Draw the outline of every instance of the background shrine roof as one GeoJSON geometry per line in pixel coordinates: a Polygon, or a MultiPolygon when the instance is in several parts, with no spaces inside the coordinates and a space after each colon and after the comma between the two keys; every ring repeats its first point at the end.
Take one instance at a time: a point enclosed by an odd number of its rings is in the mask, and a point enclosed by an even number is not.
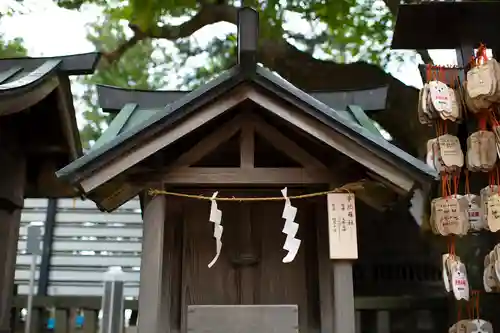
{"type": "Polygon", "coordinates": [[[61,76],[92,74],[100,57],[100,53],[89,53],[85,54],[56,57],[29,58],[29,57],[18,58],[0,59],[0,96],[2,99],[0,102],[0,114],[5,113],[11,114],[28,108],[41,101],[62,82],[56,82],[61,76]]]}
{"type": "MultiPolygon", "coordinates": [[[[94,149],[108,142],[118,135],[127,131],[139,124],[164,108],[187,95],[191,91],[162,91],[138,90],[102,85],[97,86],[99,104],[103,111],[117,114],[109,126],[93,147],[94,149]]],[[[311,96],[331,107],[330,114],[337,113],[348,121],[361,126],[377,136],[383,136],[365,112],[368,107],[368,111],[381,111],[385,106],[385,100],[387,92],[387,87],[380,88],[350,91],[326,92],[310,93],[311,96]]]]}
{"type": "Polygon", "coordinates": [[[93,74],[100,57],[100,53],[92,53],[54,57],[29,58],[31,57],[0,59],[0,115],[8,118],[17,131],[24,133],[22,143],[27,152],[28,164],[28,174],[36,175],[37,181],[27,183],[26,195],[34,197],[59,196],[74,196],[74,190],[67,186],[63,189],[59,185],[54,173],[60,167],[76,159],[82,155],[81,143],[77,126],[70,83],[68,76],[73,75],[93,74]]]}
{"type": "MultiPolygon", "coordinates": [[[[97,85],[98,99],[98,103],[104,112],[117,113],[123,108],[123,106],[130,103],[137,104],[140,109],[159,109],[179,99],[191,91],[159,91],[134,89],[103,85],[97,85]]],[[[336,110],[346,110],[351,105],[355,105],[367,112],[377,112],[385,109],[388,87],[384,86],[371,89],[347,90],[328,92],[308,92],[311,96],[336,110]]]]}
{"type": "Polygon", "coordinates": [[[0,72],[10,71],[14,68],[20,68],[27,72],[30,72],[34,70],[38,67],[49,61],[56,61],[60,63],[59,70],[63,72],[67,75],[79,75],[92,74],[100,58],[100,53],[94,52],[90,53],[50,57],[20,57],[16,58],[0,59],[0,72]]]}

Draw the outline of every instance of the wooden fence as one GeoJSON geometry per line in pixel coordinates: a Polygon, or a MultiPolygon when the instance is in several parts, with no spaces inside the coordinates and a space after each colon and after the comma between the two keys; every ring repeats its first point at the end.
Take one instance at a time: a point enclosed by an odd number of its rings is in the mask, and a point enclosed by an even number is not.
{"type": "Polygon", "coordinates": [[[30,222],[43,222],[49,234],[43,236],[44,250],[38,261],[35,292],[39,295],[66,296],[70,295],[97,296],[102,294],[101,283],[104,271],[110,266],[121,266],[126,273],[125,297],[137,298],[139,291],[139,277],[142,231],[142,220],[139,199],[133,199],[112,213],[104,213],[99,211],[93,202],[69,199],[26,199],[22,214],[15,279],[20,295],[27,294],[30,275],[29,269],[32,256],[25,254],[27,226],[30,222]]]}

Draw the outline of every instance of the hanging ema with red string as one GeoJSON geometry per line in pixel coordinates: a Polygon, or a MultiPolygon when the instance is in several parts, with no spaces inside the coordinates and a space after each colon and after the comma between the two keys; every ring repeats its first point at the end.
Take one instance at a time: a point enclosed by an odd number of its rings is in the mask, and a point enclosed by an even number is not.
{"type": "MultiPolygon", "coordinates": [[[[500,124],[498,120],[500,97],[500,66],[496,60],[486,56],[486,46],[481,44],[476,55],[471,60],[466,82],[460,82],[459,72],[465,68],[438,66],[427,66],[426,81],[420,93],[418,108],[418,117],[421,124],[434,125],[437,137],[428,141],[426,161],[428,165],[438,171],[441,177],[441,196],[432,200],[429,224],[434,234],[448,237],[448,252],[442,255],[442,277],[446,291],[452,293],[459,302],[458,322],[450,328],[449,333],[465,332],[469,333],[494,332],[490,323],[479,318],[479,291],[470,291],[466,267],[459,256],[455,254],[455,238],[483,230],[500,231],[500,179],[497,161],[500,154],[500,124]],[[454,134],[457,129],[453,124],[461,122],[468,117],[477,119],[478,129],[467,138],[466,154],[462,151],[460,141],[454,134]],[[482,189],[479,196],[470,192],[469,172],[482,172],[488,174],[489,185],[482,189]],[[468,305],[469,313],[469,319],[462,320],[460,308],[465,301],[468,305]],[[465,174],[465,195],[459,194],[460,175],[465,174]]],[[[500,292],[500,244],[485,258],[485,267],[483,277],[484,287],[487,292],[500,292]]]]}
{"type": "MultiPolygon", "coordinates": [[[[450,328],[449,332],[454,333],[462,332],[479,333],[484,332],[493,333],[492,324],[479,318],[479,291],[470,291],[466,267],[459,256],[455,253],[455,238],[483,230],[500,231],[500,174],[497,162],[500,152],[500,127],[498,106],[500,102],[500,67],[496,60],[487,57],[485,45],[481,45],[476,56],[472,58],[466,82],[459,82],[459,67],[428,66],[426,83],[420,93],[418,116],[421,123],[435,126],[436,138],[429,140],[427,144],[427,164],[439,172],[441,179],[441,196],[432,200],[429,224],[435,234],[448,237],[448,252],[442,255],[442,277],[446,291],[452,293],[459,302],[458,322],[450,328]],[[457,130],[453,123],[459,123],[468,117],[477,119],[477,130],[468,136],[465,155],[462,149],[458,137],[452,134],[457,130]],[[489,185],[482,189],[479,195],[471,193],[469,182],[469,172],[482,172],[488,175],[489,185]],[[461,307],[465,302],[469,307],[469,319],[461,319],[461,307]],[[460,175],[465,174],[465,195],[459,194],[460,175]]],[[[483,275],[484,288],[488,292],[500,292],[500,244],[485,258],[485,267],[483,275]]]]}
{"type": "Polygon", "coordinates": [[[451,326],[448,332],[451,333],[493,333],[493,327],[491,323],[487,321],[480,318],[480,291],[474,289],[471,293],[471,299],[466,303],[467,309],[467,318],[462,320],[462,308],[465,303],[459,303],[458,307],[457,320],[455,324],[451,326]]]}
{"type": "Polygon", "coordinates": [[[419,121],[423,124],[433,125],[437,121],[443,121],[447,120],[453,122],[461,122],[463,118],[463,109],[461,101],[461,97],[462,93],[458,79],[458,70],[450,67],[434,66],[428,65],[426,74],[427,78],[426,82],[420,92],[419,98],[418,113],[419,121]]]}
{"type": "Polygon", "coordinates": [[[497,161],[500,154],[500,124],[497,120],[500,82],[497,78],[500,73],[499,64],[492,58],[488,59],[485,46],[481,45],[477,52],[477,56],[472,58],[470,65],[471,69],[467,74],[467,82],[460,84],[457,67],[427,66],[427,82],[421,92],[421,98],[419,102],[419,117],[422,123],[435,124],[436,138],[427,142],[427,164],[437,170],[441,176],[441,196],[431,201],[430,227],[435,234],[446,236],[451,235],[464,236],[470,231],[475,232],[485,229],[495,232],[500,230],[500,191],[497,161]],[[466,110],[477,119],[478,129],[467,138],[467,150],[464,158],[458,137],[448,132],[449,125],[466,117],[466,110]],[[489,186],[485,187],[479,195],[470,193],[468,171],[489,173],[489,186]],[[464,196],[460,195],[458,185],[463,168],[466,176],[464,196]],[[458,107],[458,116],[449,117],[450,114],[454,114],[458,107]]]}

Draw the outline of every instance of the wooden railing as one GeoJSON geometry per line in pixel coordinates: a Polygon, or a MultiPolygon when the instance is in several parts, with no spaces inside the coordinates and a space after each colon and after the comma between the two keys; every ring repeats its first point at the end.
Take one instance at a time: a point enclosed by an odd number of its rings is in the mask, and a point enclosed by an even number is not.
{"type": "MultiPolygon", "coordinates": [[[[447,330],[447,299],[441,295],[422,298],[414,297],[356,297],[355,301],[357,328],[357,333],[397,333],[401,332],[424,333],[442,332],[447,330]]],[[[98,333],[98,314],[101,308],[101,298],[93,296],[35,296],[33,303],[33,328],[31,333],[43,333],[48,332],[65,333],[69,332],[98,333]],[[76,313],[84,317],[82,325],[78,325],[76,319],[76,313]],[[54,328],[46,327],[50,316],[54,319],[54,328]]],[[[26,306],[27,296],[17,296],[15,299],[13,312],[17,315],[12,332],[23,332],[24,326],[19,316],[20,310],[26,306]]],[[[133,315],[126,324],[126,333],[136,332],[137,312],[138,300],[126,300],[125,305],[125,310],[132,310],[133,315]]]]}
{"type": "MultiPolygon", "coordinates": [[[[98,332],[98,318],[102,303],[102,298],[94,296],[34,296],[33,301],[32,324],[32,329],[31,333],[53,332],[60,333],[75,332],[94,333],[98,332]],[[82,326],[77,321],[77,316],[83,317],[82,326]],[[50,318],[53,318],[54,327],[52,328],[47,325],[51,322],[50,318]]],[[[14,301],[13,316],[14,316],[12,332],[23,332],[24,324],[21,319],[21,309],[25,308],[27,301],[27,296],[17,296],[14,301]]],[[[138,304],[137,300],[126,300],[124,309],[127,310],[137,311],[138,304]]],[[[125,326],[135,326],[137,320],[132,317],[132,322],[127,322],[125,326]]]]}

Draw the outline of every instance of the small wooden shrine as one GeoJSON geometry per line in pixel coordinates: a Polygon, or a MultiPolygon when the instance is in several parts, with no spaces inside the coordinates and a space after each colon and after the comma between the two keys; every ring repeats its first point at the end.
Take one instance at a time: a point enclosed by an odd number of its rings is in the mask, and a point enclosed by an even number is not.
{"type": "MultiPolygon", "coordinates": [[[[111,211],[136,195],[141,194],[144,223],[139,310],[139,332],[146,332],[297,332],[355,332],[353,265],[356,259],[379,252],[374,242],[391,244],[381,231],[383,227],[374,228],[371,224],[387,207],[409,199],[416,190],[428,193],[438,174],[421,161],[400,150],[381,136],[360,107],[351,105],[356,97],[367,108],[375,110],[385,108],[379,103],[364,102],[357,94],[307,94],[256,62],[258,15],[253,9],[243,8],[238,13],[238,64],[207,84],[191,92],[141,92],[101,86],[99,100],[104,110],[117,113],[114,120],[90,152],[57,172],[58,177],[65,179],[105,211],[111,211]],[[329,217],[326,195],[305,199],[292,196],[331,190],[340,188],[348,189],[355,197],[355,217],[350,217],[351,225],[338,225],[329,217]],[[359,238],[350,254],[343,256],[329,256],[329,237],[332,244],[332,227],[359,238]],[[289,262],[284,258],[290,251],[299,239],[298,254],[289,262]],[[263,200],[283,196],[290,200],[263,200]],[[148,195],[148,189],[156,189],[156,195],[148,195]],[[339,112],[328,103],[344,108],[339,112]],[[243,199],[261,197],[257,202],[243,199]]],[[[384,87],[371,92],[384,94],[384,87]]],[[[390,257],[390,244],[383,255],[390,257]]],[[[399,233],[403,243],[410,239],[399,233]]],[[[411,247],[407,242],[400,249],[411,247]]]]}
{"type": "Polygon", "coordinates": [[[81,156],[82,152],[68,75],[92,74],[99,58],[97,52],[63,57],[0,59],[0,159],[1,163],[0,212],[0,260],[3,264],[0,280],[0,332],[9,332],[11,305],[18,237],[21,210],[23,206],[24,197],[73,197],[77,193],[72,187],[57,180],[54,172],[69,162],[81,156]]]}
{"type": "Polygon", "coordinates": [[[500,270],[494,270],[500,250],[497,236],[500,224],[497,214],[500,198],[497,190],[500,183],[499,175],[500,137],[498,133],[499,102],[500,98],[496,88],[500,83],[497,58],[500,53],[500,39],[497,32],[500,27],[500,23],[495,17],[500,11],[500,1],[477,1],[445,2],[432,1],[400,6],[392,44],[392,49],[451,49],[456,51],[457,65],[443,64],[427,64],[420,67],[424,85],[416,108],[422,126],[428,125],[436,127],[436,136],[428,138],[427,151],[427,164],[440,172],[441,188],[429,193],[432,200],[426,210],[431,212],[428,225],[444,244],[436,259],[442,262],[443,279],[442,288],[450,293],[450,332],[491,332],[500,330],[498,313],[500,270]],[[448,91],[451,98],[437,102],[448,91]],[[461,207],[457,210],[449,209],[456,203],[461,207]],[[493,59],[488,53],[487,47],[492,51],[493,59]],[[456,211],[465,212],[457,216],[456,211]],[[450,110],[452,114],[445,115],[450,110]]]}

